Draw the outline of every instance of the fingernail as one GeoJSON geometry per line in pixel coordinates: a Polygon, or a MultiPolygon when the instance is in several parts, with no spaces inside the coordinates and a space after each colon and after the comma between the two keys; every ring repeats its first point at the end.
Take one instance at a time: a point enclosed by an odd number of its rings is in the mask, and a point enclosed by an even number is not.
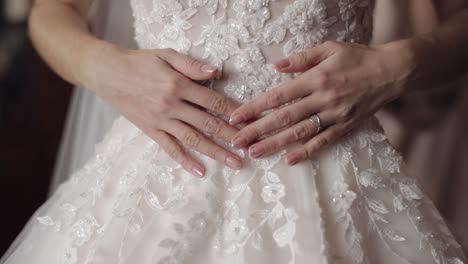
{"type": "Polygon", "coordinates": [[[290,67],[290,63],[289,59],[285,59],[281,60],[276,63],[276,67],[279,69],[288,67],[289,65],[290,67]]]}
{"type": "Polygon", "coordinates": [[[192,173],[193,175],[201,178],[202,177],[204,177],[205,173],[204,169],[200,167],[196,166],[195,165],[192,169],[192,173]]]}
{"type": "Polygon", "coordinates": [[[242,122],[242,117],[239,115],[235,114],[231,116],[229,121],[230,125],[235,125],[241,122],[242,122]]]}
{"type": "Polygon", "coordinates": [[[212,73],[216,71],[217,69],[216,67],[209,65],[206,64],[202,66],[201,70],[206,73],[212,73]]]}
{"type": "Polygon", "coordinates": [[[287,160],[288,165],[292,166],[293,165],[297,164],[299,160],[300,159],[296,156],[291,156],[293,157],[287,157],[286,162],[287,160]]]}
{"type": "Polygon", "coordinates": [[[244,139],[240,137],[237,137],[232,140],[232,147],[237,148],[243,147],[246,143],[244,139]]]}
{"type": "Polygon", "coordinates": [[[249,150],[249,155],[253,158],[259,158],[264,154],[264,150],[260,147],[256,146],[252,146],[249,150]]]}
{"type": "Polygon", "coordinates": [[[240,169],[242,167],[242,163],[239,159],[232,157],[227,157],[225,161],[226,165],[234,169],[240,169]]]}

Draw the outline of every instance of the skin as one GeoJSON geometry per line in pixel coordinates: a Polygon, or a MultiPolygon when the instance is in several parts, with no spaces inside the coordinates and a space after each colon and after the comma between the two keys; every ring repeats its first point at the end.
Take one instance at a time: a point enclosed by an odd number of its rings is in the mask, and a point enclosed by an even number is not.
{"type": "Polygon", "coordinates": [[[204,111],[208,109],[228,117],[239,105],[223,95],[198,84],[193,80],[208,80],[217,76],[217,69],[170,49],[152,50],[129,50],[120,48],[109,43],[95,38],[88,30],[84,19],[92,0],[36,0],[29,21],[30,34],[34,45],[45,61],[61,76],[70,82],[90,90],[114,106],[123,115],[155,141],[176,161],[185,169],[196,176],[202,177],[206,172],[204,166],[187,153],[185,149],[192,149],[202,153],[234,169],[239,169],[242,165],[242,159],[200,133],[205,132],[225,142],[229,142],[238,129],[228,124],[224,121],[204,111]]]}
{"type": "Polygon", "coordinates": [[[358,126],[388,102],[414,90],[432,89],[461,77],[467,71],[468,59],[468,4],[466,0],[453,0],[449,1],[434,1],[441,25],[429,33],[385,44],[368,46],[348,43],[328,42],[292,55],[276,63],[277,70],[285,73],[302,72],[300,76],[264,94],[235,110],[230,119],[231,126],[252,121],[233,137],[232,143],[235,148],[248,147],[250,156],[257,158],[265,157],[293,143],[299,142],[301,146],[287,154],[286,161],[290,166],[313,157],[358,126]],[[323,130],[317,134],[317,124],[307,119],[316,114],[320,117],[323,130]],[[268,110],[273,110],[267,116],[257,119],[260,114],[268,110]],[[274,131],[280,131],[269,137],[274,131]]]}
{"type": "Polygon", "coordinates": [[[127,118],[153,139],[175,160],[186,170],[197,176],[204,176],[205,167],[186,153],[186,148],[194,149],[234,169],[242,168],[242,159],[202,135],[200,131],[206,132],[239,148],[248,146],[251,156],[256,158],[266,156],[293,142],[306,142],[300,148],[288,154],[287,161],[292,165],[314,156],[321,150],[334,142],[372,115],[386,103],[413,89],[427,89],[454,79],[466,71],[468,38],[468,18],[465,0],[435,1],[440,18],[445,23],[429,34],[382,45],[367,46],[352,44],[329,42],[294,55],[276,64],[278,70],[284,72],[304,72],[301,76],[242,106],[222,95],[197,84],[192,80],[207,80],[215,77],[217,73],[212,67],[171,50],[126,50],[97,39],[88,32],[84,19],[92,0],[35,0],[30,19],[30,34],[36,48],[45,61],[61,76],[72,83],[85,87],[113,105],[127,118]],[[317,127],[306,118],[315,113],[319,114],[324,130],[316,136],[317,127]],[[275,109],[298,98],[304,98],[298,102],[274,111],[265,117],[256,120],[259,114],[269,109],[275,109]],[[217,113],[230,117],[230,125],[204,111],[209,109],[217,113]],[[255,142],[260,136],[279,128],[280,133],[259,142],[255,142]],[[256,119],[239,132],[236,125],[256,119]]]}

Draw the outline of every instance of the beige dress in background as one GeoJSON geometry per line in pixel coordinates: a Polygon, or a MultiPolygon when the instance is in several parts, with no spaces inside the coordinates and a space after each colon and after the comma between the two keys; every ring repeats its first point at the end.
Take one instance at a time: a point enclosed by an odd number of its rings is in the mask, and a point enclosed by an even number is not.
{"type": "MultiPolygon", "coordinates": [[[[460,243],[467,249],[468,241],[468,129],[468,81],[462,80],[440,90],[425,94],[420,93],[402,98],[393,113],[385,110],[379,113],[379,118],[388,136],[395,146],[403,152],[411,174],[419,176],[422,187],[433,200],[445,218],[460,243]]],[[[439,22],[431,0],[409,1],[397,0],[391,1],[379,0],[377,6],[374,38],[374,42],[381,43],[433,30],[439,22]]]]}

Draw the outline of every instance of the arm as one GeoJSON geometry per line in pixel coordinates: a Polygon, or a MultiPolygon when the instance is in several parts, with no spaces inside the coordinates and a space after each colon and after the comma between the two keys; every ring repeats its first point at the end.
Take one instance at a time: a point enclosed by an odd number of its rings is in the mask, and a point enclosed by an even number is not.
{"type": "Polygon", "coordinates": [[[86,65],[92,63],[89,58],[95,58],[95,55],[100,54],[99,50],[108,52],[113,49],[118,49],[109,43],[94,38],[89,32],[84,18],[91,4],[91,0],[79,0],[75,1],[67,0],[37,0],[34,4],[30,15],[29,24],[30,35],[34,45],[41,56],[61,77],[70,82],[77,85],[85,85],[85,78],[83,70],[87,68],[86,65]]]}
{"type": "Polygon", "coordinates": [[[241,168],[241,159],[202,134],[201,131],[210,134],[219,139],[228,142],[237,129],[220,119],[201,109],[208,109],[225,116],[229,115],[239,105],[226,97],[191,81],[213,79],[217,74],[217,69],[170,49],[150,50],[126,50],[96,38],[90,34],[83,18],[90,4],[90,0],[36,0],[29,22],[32,40],[39,53],[50,66],[63,78],[90,90],[114,106],[127,118],[155,141],[176,161],[185,169],[196,176],[204,176],[205,167],[186,152],[184,146],[193,149],[214,159],[234,169],[241,168]]]}
{"type": "Polygon", "coordinates": [[[290,144],[305,142],[286,156],[287,162],[292,165],[314,156],[323,149],[333,143],[367,119],[388,102],[413,91],[433,89],[460,77],[468,70],[468,13],[467,0],[444,1],[438,2],[443,23],[432,32],[401,40],[380,45],[367,46],[349,43],[328,42],[292,55],[276,64],[277,70],[285,73],[302,72],[300,76],[268,92],[237,109],[230,117],[233,125],[252,120],[264,111],[275,109],[271,113],[247,125],[233,137],[233,145],[237,147],[249,147],[249,153],[255,158],[267,156],[290,144]],[[309,116],[319,116],[323,130],[318,134],[318,122],[310,122],[309,116]],[[256,139],[278,130],[281,132],[251,145],[256,139]]]}
{"type": "Polygon", "coordinates": [[[381,47],[388,50],[389,55],[394,54],[402,54],[401,57],[406,58],[402,65],[394,61],[387,71],[397,72],[400,68],[400,73],[405,81],[400,87],[396,86],[398,96],[404,93],[420,90],[439,88],[441,84],[446,84],[460,77],[468,71],[468,1],[464,0],[453,0],[449,1],[435,1],[436,8],[441,24],[434,31],[407,39],[387,44],[381,47]]]}

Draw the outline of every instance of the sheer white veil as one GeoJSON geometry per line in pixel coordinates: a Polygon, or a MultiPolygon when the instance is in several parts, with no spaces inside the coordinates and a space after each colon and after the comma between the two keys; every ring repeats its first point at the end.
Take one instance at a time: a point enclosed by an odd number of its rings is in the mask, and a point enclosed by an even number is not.
{"type": "MultiPolygon", "coordinates": [[[[76,87],[69,107],[68,114],[56,163],[50,187],[50,193],[54,192],[60,183],[64,182],[71,174],[82,166],[89,158],[93,153],[95,144],[102,140],[104,134],[110,127],[117,114],[112,107],[89,91],[85,89],[76,87]]],[[[101,0],[96,2],[97,6],[93,16],[92,25],[94,34],[101,38],[126,48],[134,48],[136,45],[133,39],[133,20],[131,8],[128,0],[101,0]]]]}
{"type": "MultiPolygon", "coordinates": [[[[95,144],[102,140],[104,134],[109,128],[118,114],[112,107],[87,90],[77,86],[74,91],[68,111],[67,120],[65,126],[50,188],[50,193],[56,190],[59,184],[68,179],[73,172],[81,167],[90,158],[93,153],[95,144]]],[[[104,39],[123,47],[130,48],[135,48],[136,44],[133,39],[133,19],[129,1],[127,0],[100,0],[95,2],[95,12],[93,16],[92,25],[93,33],[100,38],[104,39]]],[[[48,207],[49,203],[47,202],[37,210],[7,251],[0,259],[0,263],[4,263],[21,243],[33,224],[37,215],[44,209],[48,207]]]]}

